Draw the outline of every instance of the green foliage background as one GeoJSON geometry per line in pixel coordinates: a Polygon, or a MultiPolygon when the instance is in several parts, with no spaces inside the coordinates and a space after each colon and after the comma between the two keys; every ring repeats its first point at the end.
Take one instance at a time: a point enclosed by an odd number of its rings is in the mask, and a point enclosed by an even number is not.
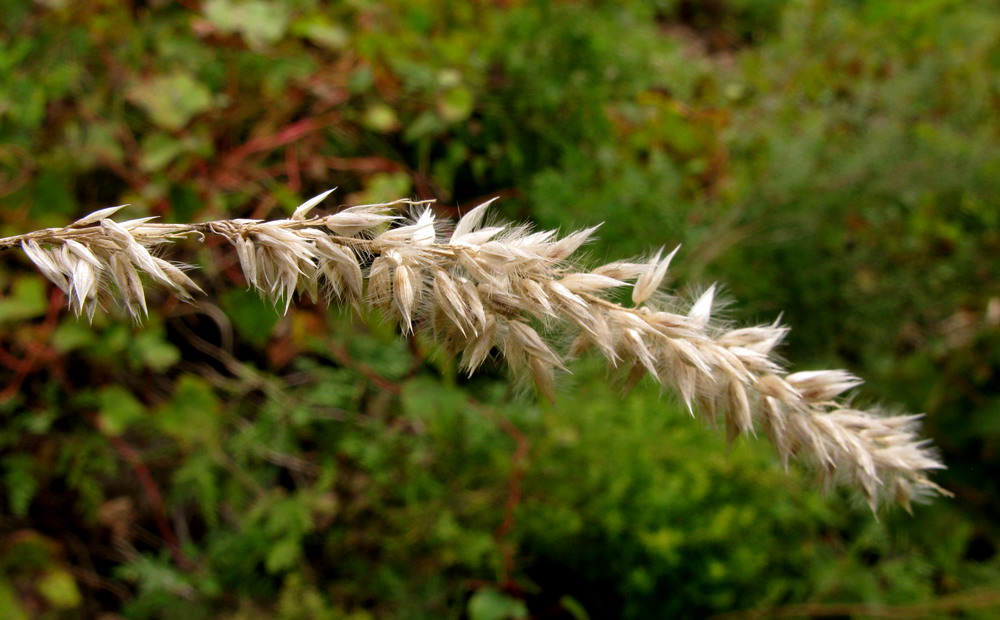
{"type": "Polygon", "coordinates": [[[623,398],[592,359],[577,364],[554,405],[513,394],[499,365],[469,380],[425,342],[402,340],[374,316],[357,318],[303,302],[283,316],[245,290],[233,251],[219,243],[178,245],[170,256],[197,263],[207,297],[193,308],[156,294],[151,320],[139,327],[120,316],[99,316],[92,326],[66,315],[61,297],[13,252],[0,273],[0,617],[255,618],[679,618],[775,607],[763,615],[867,617],[995,617],[999,599],[1000,299],[1000,12],[987,0],[911,0],[905,3],[819,0],[505,1],[135,0],[0,0],[0,234],[60,225],[99,207],[132,202],[125,214],[175,221],[284,216],[304,198],[336,185],[341,203],[436,197],[440,214],[453,216],[496,194],[500,215],[565,229],[604,221],[594,259],[621,257],[683,242],[675,273],[678,288],[724,282],[737,322],[784,320],[794,327],[786,353],[796,368],[847,367],[870,381],[858,398],[927,413],[927,430],[951,467],[937,479],[957,497],[874,518],[842,492],[821,496],[807,471],[783,472],[762,442],[742,441],[732,449],[647,384],[623,398]]]}

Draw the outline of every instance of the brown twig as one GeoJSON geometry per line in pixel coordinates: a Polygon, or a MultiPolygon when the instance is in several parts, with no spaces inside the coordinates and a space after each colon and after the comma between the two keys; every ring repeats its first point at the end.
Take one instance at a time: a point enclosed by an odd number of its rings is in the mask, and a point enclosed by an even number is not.
{"type": "Polygon", "coordinates": [[[170,552],[175,564],[181,569],[189,572],[194,570],[198,567],[182,550],[167,516],[164,500],[158,486],[149,469],[141,457],[139,452],[120,436],[110,436],[109,441],[118,453],[133,470],[142,485],[147,500],[149,504],[160,535],[170,552]]]}
{"type": "Polygon", "coordinates": [[[342,365],[359,373],[379,389],[387,393],[398,396],[402,390],[400,385],[384,377],[369,366],[352,358],[347,350],[342,344],[331,343],[330,350],[335,360],[342,365]]]}
{"type": "MultiPolygon", "coordinates": [[[[27,376],[37,369],[39,360],[52,357],[55,353],[49,348],[38,344],[38,346],[29,346],[26,357],[19,359],[4,352],[8,362],[12,362],[18,367],[15,376],[7,386],[0,393],[0,403],[5,403],[16,395],[27,376]]],[[[49,297],[49,303],[45,320],[41,325],[39,334],[41,341],[45,341],[54,329],[57,323],[65,297],[64,293],[58,289],[53,289],[49,297]]]]}
{"type": "Polygon", "coordinates": [[[516,446],[511,458],[511,471],[508,482],[508,494],[504,505],[503,520],[494,532],[494,539],[501,550],[503,563],[503,583],[505,587],[515,586],[513,576],[516,568],[515,563],[513,546],[506,540],[516,525],[516,512],[522,501],[522,484],[526,471],[526,462],[530,446],[527,436],[514,424],[504,417],[498,416],[499,427],[514,440],[516,446]]]}
{"type": "Polygon", "coordinates": [[[291,144],[313,132],[320,130],[332,124],[341,117],[338,111],[332,111],[321,115],[308,118],[289,124],[272,134],[251,139],[222,156],[218,174],[215,179],[215,184],[221,187],[227,187],[238,186],[241,182],[236,171],[247,168],[244,164],[245,160],[254,154],[271,151],[277,148],[291,144]]]}

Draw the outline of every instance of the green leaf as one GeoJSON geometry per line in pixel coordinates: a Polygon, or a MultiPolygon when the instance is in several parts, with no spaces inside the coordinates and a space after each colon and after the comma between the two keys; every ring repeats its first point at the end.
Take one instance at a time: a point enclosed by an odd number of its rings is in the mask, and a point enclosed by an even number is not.
{"type": "Polygon", "coordinates": [[[171,564],[169,558],[159,558],[148,555],[140,555],[129,563],[118,567],[116,571],[117,575],[126,580],[136,582],[140,591],[146,593],[162,593],[174,598],[183,595],[190,596],[191,586],[187,575],[171,564]]]}
{"type": "Polygon", "coordinates": [[[210,0],[204,4],[205,17],[217,28],[224,33],[239,33],[251,48],[260,49],[280,40],[286,33],[290,17],[289,8],[283,2],[269,2],[262,0],[247,0],[243,2],[235,2],[231,0],[210,0]]]}
{"type": "Polygon", "coordinates": [[[47,307],[44,283],[37,277],[21,277],[14,282],[10,295],[0,300],[0,323],[9,322],[18,322],[44,315],[47,307]]]}
{"type": "Polygon", "coordinates": [[[278,573],[293,568],[301,555],[301,546],[299,538],[286,538],[278,541],[272,545],[267,554],[265,561],[265,568],[270,573],[278,573]]]}
{"type": "Polygon", "coordinates": [[[115,126],[108,122],[88,120],[84,123],[67,125],[66,130],[67,149],[82,168],[96,167],[103,162],[121,162],[124,157],[124,151],[115,133],[115,126]]]}
{"type": "Polygon", "coordinates": [[[220,404],[211,386],[207,381],[193,375],[183,375],[178,381],[171,401],[159,411],[158,420],[164,432],[182,441],[190,443],[206,443],[215,441],[219,424],[220,404]]]}
{"type": "Polygon", "coordinates": [[[143,140],[141,146],[141,165],[144,170],[154,172],[163,168],[185,151],[184,145],[181,141],[166,133],[157,132],[147,135],[143,140]]]}
{"type": "Polygon", "coordinates": [[[130,86],[126,92],[127,99],[147,112],[153,122],[164,129],[175,131],[185,127],[194,116],[211,108],[213,104],[212,93],[208,88],[186,72],[177,70],[172,73],[146,78],[130,86]]]}
{"type": "Polygon", "coordinates": [[[374,131],[385,133],[398,129],[400,123],[397,114],[393,108],[383,103],[375,103],[368,107],[362,118],[362,122],[364,126],[374,131]]]}
{"type": "Polygon", "coordinates": [[[34,459],[27,454],[15,454],[3,460],[4,480],[4,485],[10,510],[15,516],[20,517],[27,515],[30,504],[38,489],[38,483],[33,472],[34,466],[34,459]]]}
{"type": "Polygon", "coordinates": [[[325,14],[317,14],[295,20],[291,27],[292,34],[303,37],[315,44],[336,51],[343,50],[349,42],[349,33],[346,28],[331,21],[325,14]]]}
{"type": "Polygon", "coordinates": [[[409,193],[412,185],[410,177],[406,173],[399,172],[395,173],[377,173],[370,178],[366,189],[359,197],[363,202],[368,203],[386,202],[400,196],[404,196],[409,193]]]}
{"type": "Polygon", "coordinates": [[[155,371],[162,371],[168,369],[180,360],[180,352],[174,345],[166,341],[161,329],[146,329],[136,334],[129,346],[143,366],[155,371]]]}
{"type": "Polygon", "coordinates": [[[474,94],[467,88],[463,87],[459,87],[448,91],[441,96],[438,103],[439,112],[443,120],[454,123],[466,120],[471,114],[474,108],[475,102],[474,94]]]}
{"type": "Polygon", "coordinates": [[[0,620],[28,620],[29,617],[20,603],[18,593],[9,581],[4,578],[0,578],[0,620]]]}
{"type": "Polygon", "coordinates": [[[82,602],[82,596],[73,577],[65,570],[56,569],[45,573],[36,583],[37,590],[50,605],[59,609],[71,609],[79,606],[82,602]]]}
{"type": "Polygon", "coordinates": [[[414,142],[422,138],[436,134],[442,131],[447,126],[440,116],[430,111],[425,111],[409,124],[405,130],[403,136],[407,142],[414,142]]]}
{"type": "Polygon", "coordinates": [[[88,346],[94,343],[98,337],[94,329],[84,324],[74,321],[65,321],[57,326],[54,331],[52,337],[52,344],[60,353],[66,353],[82,347],[88,346]]]}
{"type": "Polygon", "coordinates": [[[468,605],[468,613],[470,620],[518,620],[528,617],[528,611],[524,602],[506,595],[492,588],[484,588],[477,591],[470,599],[468,605]]]}
{"type": "Polygon", "coordinates": [[[97,395],[101,430],[109,435],[119,435],[125,431],[128,426],[145,415],[146,409],[135,397],[131,392],[120,386],[112,385],[101,388],[97,395]]]}
{"type": "Polygon", "coordinates": [[[249,291],[232,288],[220,294],[220,305],[232,321],[238,334],[255,346],[260,347],[267,343],[276,324],[280,317],[273,307],[263,302],[258,295],[249,291]]]}
{"type": "Polygon", "coordinates": [[[221,489],[216,474],[216,456],[206,451],[200,451],[191,454],[173,473],[174,491],[174,496],[177,500],[186,502],[190,499],[196,502],[200,509],[202,516],[210,528],[214,528],[218,525],[221,489]]]}
{"type": "Polygon", "coordinates": [[[589,620],[589,615],[586,610],[580,602],[574,598],[568,595],[565,595],[560,598],[559,603],[565,612],[566,612],[575,620],[589,620]]]}

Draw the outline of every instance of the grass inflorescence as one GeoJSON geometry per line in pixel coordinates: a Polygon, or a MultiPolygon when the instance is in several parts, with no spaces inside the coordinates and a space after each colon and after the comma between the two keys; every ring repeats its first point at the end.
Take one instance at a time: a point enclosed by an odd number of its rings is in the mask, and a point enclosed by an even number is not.
{"type": "Polygon", "coordinates": [[[311,214],[330,191],[303,203],[287,220],[234,219],[195,224],[160,224],[145,218],[115,223],[111,218],[120,207],[101,209],[63,228],[52,228],[0,239],[0,249],[19,246],[42,273],[65,293],[74,312],[91,316],[114,300],[138,321],[147,314],[143,277],[188,301],[202,291],[181,266],[154,255],[156,246],[186,237],[222,236],[234,245],[248,285],[286,309],[297,294],[360,308],[377,307],[406,333],[423,331],[460,360],[461,369],[471,374],[492,354],[498,351],[517,377],[529,379],[545,397],[555,398],[555,379],[570,358],[594,349],[632,382],[646,375],[677,394],[691,412],[724,425],[730,438],[763,430],[785,465],[793,456],[815,464],[826,482],[842,482],[858,490],[874,509],[885,495],[908,508],[912,499],[945,491],[928,479],[928,471],[944,467],[917,435],[918,415],[894,415],[850,407],[842,396],[862,381],[842,369],[788,373],[772,354],[788,332],[779,323],[734,329],[713,320],[714,286],[688,305],[662,289],[668,268],[677,251],[658,251],[645,261],[618,261],[584,271],[571,260],[597,227],[562,235],[521,225],[486,224],[489,202],[469,211],[447,235],[426,202],[408,201],[350,207],[328,215],[311,214]],[[630,288],[630,306],[612,300],[613,291],[630,288]],[[567,347],[555,346],[552,334],[570,332],[572,339],[567,347]],[[409,221],[397,214],[400,206],[414,211],[409,221]]]}

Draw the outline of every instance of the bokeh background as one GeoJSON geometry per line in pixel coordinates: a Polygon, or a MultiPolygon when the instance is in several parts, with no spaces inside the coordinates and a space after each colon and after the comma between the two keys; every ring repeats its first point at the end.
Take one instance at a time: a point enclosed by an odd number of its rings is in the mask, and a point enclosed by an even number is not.
{"type": "Polygon", "coordinates": [[[375,316],[357,317],[303,300],[283,315],[248,291],[226,242],[178,243],[168,257],[196,264],[206,296],[190,306],[153,292],[151,317],[141,327],[116,314],[79,321],[17,251],[3,255],[0,289],[0,618],[208,618],[241,619],[507,618],[994,617],[1000,612],[1000,477],[1000,9],[988,0],[623,0],[611,1],[305,0],[0,0],[0,234],[63,224],[103,206],[131,202],[125,216],[157,215],[165,221],[287,216],[301,200],[337,185],[330,207],[409,197],[437,199],[440,215],[452,216],[496,195],[498,216],[564,229],[606,222],[590,251],[595,263],[683,243],[672,274],[678,292],[723,282],[735,322],[785,321],[794,328],[783,352],[795,369],[846,367],[868,380],[857,400],[927,414],[926,430],[951,468],[935,479],[956,497],[874,516],[844,489],[823,495],[807,470],[784,472],[763,441],[726,442],[645,383],[623,398],[592,359],[575,364],[554,405],[514,393],[500,364],[468,380],[424,341],[402,339],[375,316]]]}

